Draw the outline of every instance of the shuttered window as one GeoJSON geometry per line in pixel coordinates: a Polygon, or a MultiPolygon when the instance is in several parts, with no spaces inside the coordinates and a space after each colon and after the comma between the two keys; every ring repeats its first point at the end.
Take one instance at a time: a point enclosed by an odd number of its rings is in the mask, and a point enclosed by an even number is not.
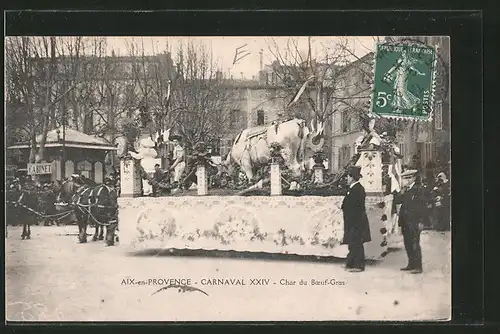
{"type": "Polygon", "coordinates": [[[406,147],[405,143],[399,143],[399,147],[400,153],[402,157],[402,161],[405,161],[406,155],[406,147]]]}
{"type": "Polygon", "coordinates": [[[344,110],[346,111],[342,111],[341,116],[342,114],[341,120],[342,128],[342,132],[345,133],[349,132],[352,130],[351,127],[351,115],[350,115],[348,110],[344,110]]]}
{"type": "Polygon", "coordinates": [[[240,125],[241,117],[241,111],[236,109],[234,110],[232,110],[230,114],[230,124],[229,124],[232,129],[236,128],[240,125]]]}
{"type": "Polygon", "coordinates": [[[339,167],[338,165],[339,170],[340,170],[345,167],[351,158],[351,149],[349,145],[345,145],[340,148],[339,157],[339,167]]]}
{"type": "Polygon", "coordinates": [[[434,121],[435,129],[438,130],[442,130],[443,126],[443,106],[442,101],[438,101],[436,104],[435,109],[435,113],[434,117],[435,117],[434,121]]]}
{"type": "Polygon", "coordinates": [[[258,110],[257,113],[257,125],[260,126],[265,124],[265,114],[264,110],[258,110]]]}
{"type": "Polygon", "coordinates": [[[225,138],[227,139],[222,139],[220,142],[220,155],[223,159],[228,154],[232,146],[234,140],[233,139],[229,139],[225,138]]]}
{"type": "Polygon", "coordinates": [[[429,162],[431,162],[433,158],[433,150],[434,146],[432,142],[426,142],[424,146],[425,147],[424,152],[424,166],[429,162]]]}

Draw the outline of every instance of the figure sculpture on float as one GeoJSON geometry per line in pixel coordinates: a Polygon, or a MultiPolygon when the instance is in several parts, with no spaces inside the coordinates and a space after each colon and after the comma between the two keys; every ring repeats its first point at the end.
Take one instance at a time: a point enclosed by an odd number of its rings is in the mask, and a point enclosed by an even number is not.
{"type": "Polygon", "coordinates": [[[177,184],[177,188],[173,191],[179,191],[181,186],[181,177],[185,170],[186,166],[185,157],[185,153],[184,149],[181,144],[182,137],[178,128],[173,128],[170,133],[169,140],[173,142],[174,146],[173,155],[173,162],[168,171],[174,171],[173,182],[175,184],[177,184]]]}
{"type": "MultiPolygon", "coordinates": [[[[129,152],[132,157],[137,160],[140,160],[140,164],[144,172],[148,175],[144,175],[143,178],[151,179],[155,171],[154,166],[160,163],[160,159],[156,157],[159,156],[158,155],[155,149],[155,142],[151,138],[147,137],[140,140],[137,149],[138,153],[129,152]]],[[[152,185],[148,182],[143,184],[143,195],[148,195],[152,194],[152,185]]]]}

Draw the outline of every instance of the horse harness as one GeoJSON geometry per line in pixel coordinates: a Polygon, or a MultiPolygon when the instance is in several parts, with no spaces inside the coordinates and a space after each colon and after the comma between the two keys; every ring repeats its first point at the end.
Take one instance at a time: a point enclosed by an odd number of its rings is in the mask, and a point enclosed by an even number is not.
{"type": "Polygon", "coordinates": [[[92,214],[91,210],[92,208],[107,209],[117,210],[117,206],[109,206],[96,203],[98,202],[97,198],[100,194],[104,188],[108,190],[109,194],[117,190],[103,184],[96,187],[91,187],[86,185],[82,185],[77,191],[73,197],[73,201],[77,209],[79,209],[82,213],[91,217],[93,221],[99,225],[104,226],[116,225],[118,223],[117,219],[113,219],[106,223],[100,221],[92,214]],[[82,197],[90,189],[88,204],[81,203],[82,197]],[[95,202],[92,202],[93,195],[96,188],[100,188],[97,192],[95,202]]]}
{"type": "Polygon", "coordinates": [[[70,214],[72,210],[68,210],[64,212],[59,213],[50,215],[46,215],[41,213],[30,207],[22,203],[22,199],[23,200],[25,195],[25,191],[21,190],[21,194],[18,199],[17,201],[6,201],[11,203],[15,206],[19,206],[34,214],[39,217],[43,219],[51,218],[55,220],[60,220],[66,217],[70,214]]]}

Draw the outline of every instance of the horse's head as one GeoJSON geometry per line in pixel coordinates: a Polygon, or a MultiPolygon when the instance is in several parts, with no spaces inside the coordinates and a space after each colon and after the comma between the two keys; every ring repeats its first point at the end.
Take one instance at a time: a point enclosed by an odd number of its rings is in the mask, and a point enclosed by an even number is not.
{"type": "Polygon", "coordinates": [[[69,179],[64,181],[56,188],[58,188],[56,192],[57,193],[57,197],[56,201],[59,202],[63,201],[68,203],[70,199],[78,189],[79,185],[74,181],[70,179],[69,179]]]}

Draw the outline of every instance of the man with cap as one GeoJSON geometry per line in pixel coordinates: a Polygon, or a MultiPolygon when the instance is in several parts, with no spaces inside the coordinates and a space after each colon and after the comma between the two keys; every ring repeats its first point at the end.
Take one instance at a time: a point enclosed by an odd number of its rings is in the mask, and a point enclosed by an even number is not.
{"type": "Polygon", "coordinates": [[[395,195],[395,203],[401,204],[398,223],[403,235],[405,248],[408,258],[408,265],[400,270],[404,271],[411,271],[412,274],[418,274],[422,273],[422,256],[420,244],[420,235],[423,228],[423,222],[425,210],[425,199],[424,194],[417,180],[417,170],[407,170],[402,173],[403,187],[401,193],[395,195]]]}
{"type": "Polygon", "coordinates": [[[366,194],[363,186],[359,182],[362,176],[360,166],[350,166],[348,173],[348,182],[350,186],[346,196],[345,196],[341,207],[343,211],[344,225],[344,237],[342,243],[348,245],[349,252],[346,259],[345,269],[351,272],[360,272],[365,270],[365,263],[364,242],[371,242],[371,237],[368,218],[366,213],[365,202],[366,194]]]}
{"type": "Polygon", "coordinates": [[[451,196],[449,180],[447,178],[445,172],[440,172],[437,177],[436,184],[436,188],[438,195],[435,199],[435,203],[437,215],[437,220],[436,229],[439,231],[449,231],[450,227],[450,205],[451,203],[450,198],[451,196]]]}

